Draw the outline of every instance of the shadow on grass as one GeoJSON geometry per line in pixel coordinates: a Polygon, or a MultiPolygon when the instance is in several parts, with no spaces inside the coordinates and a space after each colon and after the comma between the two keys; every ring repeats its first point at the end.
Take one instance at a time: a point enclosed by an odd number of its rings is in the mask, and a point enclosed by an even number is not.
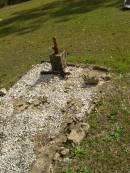
{"type": "Polygon", "coordinates": [[[103,8],[110,7],[120,8],[121,4],[121,0],[74,0],[61,0],[63,1],[58,0],[44,5],[37,8],[34,8],[30,10],[26,10],[22,11],[12,14],[12,16],[11,17],[0,22],[0,37],[3,37],[14,33],[17,34],[23,34],[27,33],[32,32],[38,29],[43,25],[49,20],[52,19],[56,19],[56,22],[65,22],[69,20],[75,15],[86,13],[90,12],[99,8],[103,8]]]}

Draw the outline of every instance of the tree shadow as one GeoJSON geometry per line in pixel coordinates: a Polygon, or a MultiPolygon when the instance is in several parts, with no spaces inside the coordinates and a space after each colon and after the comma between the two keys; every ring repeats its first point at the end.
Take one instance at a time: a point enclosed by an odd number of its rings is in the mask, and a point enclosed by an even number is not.
{"type": "Polygon", "coordinates": [[[13,13],[11,17],[2,21],[0,21],[0,37],[4,37],[9,35],[12,34],[24,34],[35,31],[35,30],[40,29],[41,26],[45,25],[47,21],[53,19],[58,22],[67,22],[67,21],[72,19],[74,15],[80,15],[78,14],[88,13],[95,10],[99,8],[103,8],[112,7],[118,8],[122,5],[121,0],[95,0],[60,0],[62,1],[56,0],[58,1],[51,2],[42,6],[28,10],[24,10],[19,12],[13,13]]]}

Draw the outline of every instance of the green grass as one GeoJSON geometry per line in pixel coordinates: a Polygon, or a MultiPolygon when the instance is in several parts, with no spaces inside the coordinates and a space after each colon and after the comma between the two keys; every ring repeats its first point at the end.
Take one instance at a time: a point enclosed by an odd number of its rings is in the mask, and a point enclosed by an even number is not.
{"type": "Polygon", "coordinates": [[[108,114],[107,119],[108,117],[108,121],[113,122],[114,122],[118,119],[116,118],[117,116],[117,112],[113,111],[115,112],[110,112],[112,113],[108,114]]]}
{"type": "Polygon", "coordinates": [[[122,0],[58,0],[32,0],[24,3],[0,9],[0,87],[9,87],[34,64],[39,63],[43,60],[47,59],[49,54],[51,53],[51,40],[53,36],[56,36],[61,49],[66,49],[70,54],[67,59],[72,62],[82,62],[99,64],[107,66],[119,72],[128,72],[130,68],[130,21],[130,15],[129,11],[123,11],[121,8],[122,4],[122,0]]]}
{"type": "Polygon", "coordinates": [[[67,169],[59,173],[74,173],[72,169],[71,168],[67,168],[67,169]]]}
{"type": "Polygon", "coordinates": [[[72,157],[76,157],[79,158],[84,157],[86,151],[80,146],[75,146],[71,151],[71,153],[72,157]]]}
{"type": "Polygon", "coordinates": [[[81,167],[76,170],[74,170],[70,168],[68,168],[61,172],[59,173],[91,173],[89,169],[85,167],[81,167]]]}
{"type": "Polygon", "coordinates": [[[118,140],[122,137],[124,132],[123,128],[119,127],[117,127],[117,128],[113,130],[110,134],[110,138],[113,140],[118,140]]]}

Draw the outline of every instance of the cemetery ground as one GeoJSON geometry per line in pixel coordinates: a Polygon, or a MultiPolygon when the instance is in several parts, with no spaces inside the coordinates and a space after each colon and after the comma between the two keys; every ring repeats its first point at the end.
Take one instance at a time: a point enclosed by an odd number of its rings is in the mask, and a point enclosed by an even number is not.
{"type": "Polygon", "coordinates": [[[93,111],[87,117],[87,122],[89,123],[90,127],[87,137],[82,141],[80,145],[74,147],[70,147],[70,152],[68,157],[72,159],[71,163],[67,165],[59,164],[57,167],[57,172],[72,173],[125,173],[130,172],[130,118],[130,11],[122,11],[122,4],[121,0],[96,0],[92,1],[78,0],[63,0],[59,1],[53,0],[33,0],[22,4],[4,8],[0,10],[0,88],[6,87],[7,89],[24,74],[27,70],[31,68],[31,65],[39,63],[43,60],[47,60],[48,55],[51,49],[50,43],[53,36],[57,38],[61,48],[65,48],[70,54],[67,59],[71,62],[76,63],[82,62],[82,63],[103,65],[109,67],[114,74],[110,86],[106,87],[102,92],[102,96],[100,100],[96,105],[93,111]]]}
{"type": "Polygon", "coordinates": [[[86,121],[90,124],[90,129],[86,138],[78,145],[70,148],[70,152],[68,157],[72,159],[71,163],[66,166],[62,163],[57,166],[57,173],[118,173],[125,173],[130,171],[130,146],[129,141],[130,137],[129,133],[130,127],[129,116],[130,118],[130,83],[128,80],[121,77],[113,81],[113,86],[106,87],[102,94],[100,101],[96,105],[94,110],[87,116],[86,121]]]}

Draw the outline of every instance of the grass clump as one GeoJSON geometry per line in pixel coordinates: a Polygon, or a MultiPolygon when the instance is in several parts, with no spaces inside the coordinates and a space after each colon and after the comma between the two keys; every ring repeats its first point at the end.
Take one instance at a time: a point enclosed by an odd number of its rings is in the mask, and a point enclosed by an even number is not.
{"type": "Polygon", "coordinates": [[[107,114],[107,118],[109,122],[116,122],[117,118],[117,112],[111,112],[108,116],[107,114]]]}
{"type": "Polygon", "coordinates": [[[94,111],[91,115],[90,124],[91,128],[97,129],[98,128],[97,117],[97,113],[95,112],[94,111]]]}
{"type": "Polygon", "coordinates": [[[117,127],[117,128],[113,130],[110,134],[110,139],[114,140],[118,140],[122,137],[124,133],[124,129],[120,127],[117,127]]]}
{"type": "Polygon", "coordinates": [[[67,168],[67,169],[59,173],[74,173],[72,169],[71,168],[67,168]]]}
{"type": "Polygon", "coordinates": [[[80,158],[85,156],[86,152],[81,146],[75,146],[71,151],[72,158],[73,157],[75,157],[80,158]]]}
{"type": "Polygon", "coordinates": [[[75,170],[71,168],[67,168],[67,169],[59,173],[91,173],[89,169],[85,167],[81,167],[75,170]]]}
{"type": "Polygon", "coordinates": [[[89,169],[85,167],[80,167],[82,168],[77,169],[76,173],[91,173],[89,169]]]}

